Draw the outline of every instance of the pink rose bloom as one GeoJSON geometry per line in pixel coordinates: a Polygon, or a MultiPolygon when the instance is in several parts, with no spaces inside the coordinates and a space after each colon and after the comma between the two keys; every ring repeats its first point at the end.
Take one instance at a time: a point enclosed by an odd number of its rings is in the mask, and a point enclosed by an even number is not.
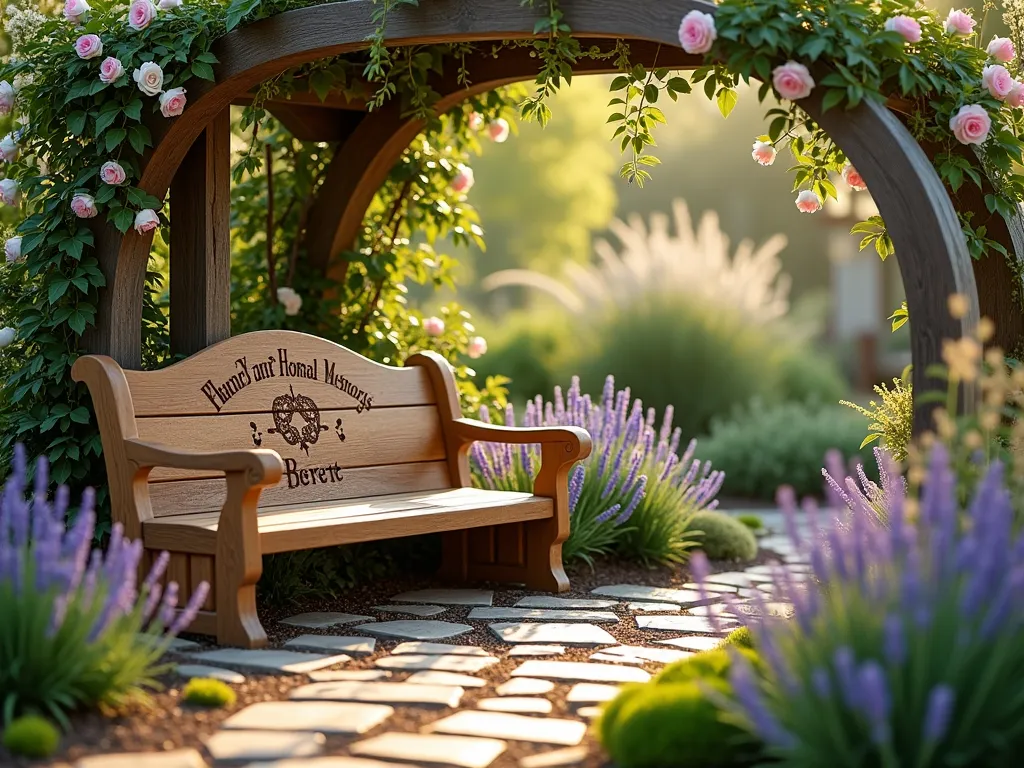
{"type": "Polygon", "coordinates": [[[854,191],[862,191],[868,188],[862,177],[851,164],[847,163],[841,173],[843,179],[854,191]]]}
{"type": "Polygon", "coordinates": [[[903,15],[899,15],[887,19],[884,25],[885,31],[893,31],[899,33],[907,42],[914,43],[920,42],[922,38],[922,30],[918,21],[911,17],[903,15]]]}
{"type": "Polygon", "coordinates": [[[822,205],[820,199],[817,194],[810,190],[803,190],[798,195],[795,202],[797,209],[804,213],[814,213],[821,209],[822,205]]]}
{"type": "Polygon", "coordinates": [[[151,209],[143,209],[138,212],[135,218],[134,227],[137,233],[144,234],[155,230],[159,225],[159,218],[156,212],[151,209]]]}
{"type": "Polygon", "coordinates": [[[1016,54],[1015,47],[1011,39],[995,36],[991,40],[986,49],[989,56],[994,60],[1001,63],[1007,63],[1013,60],[1016,54]]]}
{"type": "Polygon", "coordinates": [[[128,18],[128,23],[131,28],[138,31],[142,30],[150,25],[157,15],[157,9],[151,0],[134,0],[129,7],[128,18]]]}
{"type": "Polygon", "coordinates": [[[18,183],[12,179],[4,179],[0,181],[0,200],[3,204],[12,206],[17,205],[20,200],[20,195],[18,183]]]}
{"type": "Polygon", "coordinates": [[[1024,106],[1024,85],[1020,82],[1015,82],[1013,87],[1007,98],[1006,103],[1013,108],[1018,108],[1024,106]]]}
{"type": "Polygon", "coordinates": [[[79,23],[84,15],[92,9],[85,0],[66,0],[63,10],[63,15],[68,22],[75,24],[79,23]]]}
{"type": "Polygon", "coordinates": [[[966,37],[973,33],[976,22],[968,13],[955,9],[951,9],[945,23],[945,31],[947,34],[966,37]]]}
{"type": "Polygon", "coordinates": [[[777,152],[774,146],[770,142],[755,141],[753,145],[752,156],[754,160],[763,166],[768,166],[772,165],[776,158],[777,152]]]}
{"type": "Polygon", "coordinates": [[[507,121],[503,118],[499,118],[488,125],[487,130],[490,139],[496,143],[502,143],[506,141],[510,133],[510,127],[507,121]]]}
{"type": "Polygon", "coordinates": [[[170,89],[160,94],[159,98],[160,108],[162,115],[167,118],[180,116],[185,108],[186,102],[185,89],[180,87],[170,89]]]}
{"type": "Polygon", "coordinates": [[[4,80],[0,82],[0,115],[8,115],[13,108],[15,100],[15,91],[12,85],[8,81],[4,80]]]}
{"type": "Polygon", "coordinates": [[[679,31],[679,40],[684,51],[690,54],[704,54],[710,51],[717,35],[714,18],[711,14],[693,10],[688,13],[683,19],[679,31]]]}
{"type": "Polygon", "coordinates": [[[97,57],[102,54],[103,46],[99,37],[94,34],[88,34],[82,36],[77,39],[74,45],[77,55],[82,59],[89,59],[97,57]]]}
{"type": "Polygon", "coordinates": [[[805,98],[810,95],[815,83],[806,66],[797,62],[789,61],[785,64],[777,67],[772,72],[774,88],[781,97],[790,100],[797,100],[805,98]]]}
{"type": "Polygon", "coordinates": [[[99,79],[105,83],[113,83],[123,76],[125,70],[121,62],[116,57],[108,57],[101,61],[99,79]]]}
{"type": "Polygon", "coordinates": [[[72,199],[71,204],[71,208],[77,217],[82,218],[92,218],[96,216],[98,212],[93,196],[82,193],[78,193],[72,199]]]}
{"type": "Polygon", "coordinates": [[[442,335],[445,330],[445,324],[443,320],[435,316],[424,319],[422,325],[423,329],[428,335],[436,337],[442,335]]]}
{"type": "Polygon", "coordinates": [[[12,263],[21,259],[21,250],[22,238],[17,236],[8,239],[5,243],[5,253],[7,263],[12,263]]]}
{"type": "Polygon", "coordinates": [[[467,351],[469,357],[473,359],[479,358],[487,352],[487,342],[483,337],[475,336],[469,340],[467,351]]]}
{"type": "Polygon", "coordinates": [[[985,66],[983,70],[982,84],[989,92],[993,97],[1001,101],[1005,100],[1013,89],[1015,82],[1006,68],[999,64],[985,66]]]}
{"type": "Polygon", "coordinates": [[[957,113],[951,117],[949,125],[957,140],[963,144],[971,144],[980,145],[987,139],[991,126],[991,120],[984,107],[977,105],[965,105],[959,109],[957,113]]]}
{"type": "Polygon", "coordinates": [[[458,167],[458,172],[451,182],[451,187],[453,191],[459,194],[467,192],[471,189],[475,181],[473,169],[461,164],[458,167]]]}
{"type": "Polygon", "coordinates": [[[115,161],[107,161],[101,166],[100,173],[100,178],[105,184],[117,186],[124,183],[126,179],[126,174],[122,166],[115,161]]]}
{"type": "Polygon", "coordinates": [[[468,127],[474,131],[478,131],[483,127],[484,121],[483,116],[476,112],[472,112],[469,116],[468,121],[468,127]]]}

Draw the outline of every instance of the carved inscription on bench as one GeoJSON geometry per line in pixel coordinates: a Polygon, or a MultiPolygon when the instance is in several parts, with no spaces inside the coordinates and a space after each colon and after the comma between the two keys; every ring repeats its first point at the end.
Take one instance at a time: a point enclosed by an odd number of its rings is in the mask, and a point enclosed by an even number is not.
{"type": "MultiPolygon", "coordinates": [[[[343,420],[337,417],[333,425],[323,423],[320,408],[311,396],[302,391],[303,382],[317,382],[329,385],[350,396],[356,402],[355,413],[360,414],[371,409],[374,397],[345,377],[336,363],[328,358],[301,360],[290,358],[287,348],[278,348],[276,353],[252,362],[246,355],[234,360],[231,374],[219,383],[210,378],[199,388],[218,413],[240,391],[258,382],[273,381],[287,387],[286,391],[278,390],[269,406],[272,423],[263,423],[260,417],[248,423],[253,447],[263,447],[266,434],[280,437],[288,447],[295,447],[309,458],[311,446],[319,445],[322,433],[330,433],[343,443],[346,439],[343,420]]],[[[343,470],[337,461],[323,465],[301,466],[296,458],[283,457],[288,488],[292,490],[301,486],[340,483],[343,479],[343,470]]]]}

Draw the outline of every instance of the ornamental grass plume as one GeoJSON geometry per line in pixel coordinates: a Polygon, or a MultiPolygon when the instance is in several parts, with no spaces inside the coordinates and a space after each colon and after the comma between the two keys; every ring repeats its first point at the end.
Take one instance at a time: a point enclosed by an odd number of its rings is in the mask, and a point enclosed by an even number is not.
{"type": "Polygon", "coordinates": [[[83,706],[118,705],[156,685],[157,662],[174,636],[188,626],[207,596],[209,585],[200,583],[184,611],[176,612],[178,587],[173,581],[162,587],[160,582],[170,557],[163,552],[140,588],[135,581],[143,542],[125,540],[120,524],[114,526],[105,553],[90,547],[94,533],[93,491],[84,492],[80,509],[69,530],[64,525],[70,497],[66,486],[59,487],[52,503],[47,497],[48,465],[44,457],[36,462],[34,490],[26,500],[27,463],[24,447],[16,445],[13,468],[0,500],[0,698],[4,724],[21,712],[43,712],[67,727],[67,712],[83,706]]]}
{"type": "MultiPolygon", "coordinates": [[[[681,457],[678,453],[681,431],[672,427],[672,408],[667,409],[659,429],[655,428],[656,414],[653,408],[645,411],[640,400],[631,400],[629,388],[616,392],[613,376],[608,377],[599,403],[580,393],[579,377],[574,377],[566,396],[555,386],[553,402],[545,402],[540,395],[527,404],[522,426],[578,426],[590,431],[594,448],[589,458],[572,469],[569,480],[571,530],[562,552],[567,560],[578,558],[591,563],[594,556],[615,551],[646,562],[676,562],[684,560],[688,549],[696,543],[686,531],[691,515],[698,510],[717,507],[715,498],[725,476],[693,458],[697,441],[692,441],[681,457]]],[[[540,463],[539,446],[475,443],[470,452],[472,467],[479,484],[486,488],[530,492],[540,463]]],[[[515,425],[515,410],[509,404],[504,415],[505,425],[515,425]]],[[[486,406],[479,412],[482,421],[491,422],[486,406]]]]}
{"type": "MultiPolygon", "coordinates": [[[[1024,699],[1019,690],[1024,661],[1024,533],[1014,531],[1014,514],[1001,462],[989,465],[965,510],[958,502],[957,484],[946,447],[937,443],[931,451],[914,522],[899,494],[894,494],[886,527],[860,500],[846,517],[802,542],[791,525],[794,542],[809,558],[811,573],[804,583],[780,570],[774,579],[779,595],[793,604],[794,616],[788,620],[769,616],[762,596],[754,596],[760,610],[744,613],[736,605],[732,612],[751,629],[765,668],[759,673],[741,659],[732,667],[731,682],[738,702],[733,711],[766,744],[766,755],[785,768],[840,766],[918,766],[1018,766],[1024,743],[1024,699]]],[[[693,569],[706,572],[706,563],[695,556],[693,569]]],[[[785,512],[792,518],[796,508],[791,495],[785,512]]]]}

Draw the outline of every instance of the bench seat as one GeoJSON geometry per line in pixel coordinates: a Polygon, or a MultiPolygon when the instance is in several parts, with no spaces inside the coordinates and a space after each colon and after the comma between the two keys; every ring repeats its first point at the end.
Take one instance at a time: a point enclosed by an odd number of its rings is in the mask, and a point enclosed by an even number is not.
{"type": "MultiPolygon", "coordinates": [[[[531,494],[470,488],[386,495],[315,504],[299,504],[260,508],[257,513],[260,549],[263,554],[268,554],[344,544],[550,518],[554,512],[552,499],[531,494]]],[[[153,519],[143,522],[143,537],[146,548],[202,554],[216,553],[218,523],[222,514],[219,510],[153,519]]]]}

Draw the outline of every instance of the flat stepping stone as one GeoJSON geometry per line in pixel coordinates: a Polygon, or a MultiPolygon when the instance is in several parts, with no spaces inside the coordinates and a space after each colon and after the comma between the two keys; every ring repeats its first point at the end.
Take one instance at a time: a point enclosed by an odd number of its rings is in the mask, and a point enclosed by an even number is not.
{"type": "Polygon", "coordinates": [[[402,593],[391,598],[394,602],[404,602],[430,604],[474,606],[492,606],[493,592],[489,590],[465,589],[427,589],[402,593]]]}
{"type": "Polygon", "coordinates": [[[576,712],[576,714],[581,717],[588,720],[593,720],[600,716],[602,712],[602,707],[598,706],[589,706],[580,708],[576,712]]]}
{"type": "Polygon", "coordinates": [[[180,676],[190,679],[200,678],[205,679],[212,679],[231,684],[240,684],[245,682],[245,676],[235,671],[204,665],[194,665],[187,664],[176,666],[174,672],[180,676]]]}
{"type": "Polygon", "coordinates": [[[95,755],[82,758],[75,762],[75,768],[206,768],[207,763],[198,751],[191,749],[181,749],[173,751],[146,753],[127,753],[104,755],[95,755]]]}
{"type": "Polygon", "coordinates": [[[498,696],[533,696],[546,694],[554,690],[555,684],[548,680],[521,677],[511,679],[495,688],[498,696]]]}
{"type": "Polygon", "coordinates": [[[334,612],[312,612],[297,615],[282,619],[280,623],[299,627],[319,629],[360,622],[373,621],[374,617],[334,612]]]}
{"type": "Polygon", "coordinates": [[[484,687],[487,681],[480,678],[469,675],[437,670],[422,670],[411,675],[403,682],[407,684],[456,686],[464,688],[475,688],[484,687]]]}
{"type": "Polygon", "coordinates": [[[605,664],[578,662],[535,660],[528,660],[512,672],[512,677],[525,677],[572,681],[611,683],[646,682],[652,677],[644,670],[605,664]]]}
{"type": "Polygon", "coordinates": [[[395,712],[391,706],[364,703],[311,701],[307,702],[285,701],[268,701],[251,705],[227,719],[221,727],[227,729],[270,731],[310,731],[328,734],[362,734],[382,723],[395,712]]]}
{"type": "Polygon", "coordinates": [[[376,660],[375,665],[380,668],[396,670],[435,670],[453,672],[473,673],[478,672],[499,662],[498,658],[491,656],[427,655],[417,654],[403,654],[403,655],[384,657],[376,660]]]}
{"type": "Polygon", "coordinates": [[[421,617],[431,617],[445,612],[448,608],[436,605],[425,604],[421,605],[384,605],[374,606],[374,610],[386,613],[396,613],[416,616],[421,617]]]}
{"type": "Polygon", "coordinates": [[[704,580],[710,584],[720,584],[738,587],[751,587],[759,583],[768,582],[773,581],[772,577],[755,574],[749,574],[745,572],[736,571],[708,575],[704,580]]]}
{"type": "Polygon", "coordinates": [[[424,640],[443,639],[460,635],[472,631],[472,627],[464,624],[432,620],[397,620],[395,621],[379,622],[357,626],[355,629],[372,634],[405,639],[424,640]]]}
{"type": "Polygon", "coordinates": [[[642,602],[633,602],[628,605],[628,610],[635,613],[678,613],[682,610],[680,605],[671,603],[660,603],[652,602],[648,603],[642,602]]]}
{"type": "Polygon", "coordinates": [[[392,650],[392,655],[409,654],[446,655],[491,656],[489,652],[478,646],[458,645],[415,641],[401,643],[392,650]]]}
{"type": "Polygon", "coordinates": [[[668,664],[693,655],[685,651],[663,648],[652,648],[643,646],[621,645],[601,650],[601,656],[619,656],[638,659],[645,662],[668,664]]]}
{"type": "Polygon", "coordinates": [[[562,622],[576,621],[583,622],[618,623],[618,615],[607,611],[577,610],[561,610],[503,607],[493,607],[491,608],[474,608],[468,615],[467,620],[483,620],[490,621],[494,620],[511,619],[562,622]]]}
{"type": "Polygon", "coordinates": [[[592,594],[608,596],[626,600],[671,603],[683,606],[696,605],[704,602],[698,591],[686,589],[677,589],[636,585],[613,585],[592,589],[592,594]]]}
{"type": "Polygon", "coordinates": [[[615,638],[603,629],[592,624],[582,623],[516,623],[501,623],[489,625],[490,630],[502,641],[510,643],[552,643],[589,646],[593,645],[616,644],[615,638]]]}
{"type": "Polygon", "coordinates": [[[312,672],[308,675],[313,682],[359,681],[376,681],[390,679],[391,673],[385,670],[375,669],[363,669],[361,670],[332,670],[312,672]]]}
{"type": "Polygon", "coordinates": [[[552,704],[550,700],[536,697],[519,697],[508,696],[504,697],[482,699],[477,702],[477,707],[482,710],[520,714],[550,714],[552,710],[552,704]]]}
{"type": "Polygon", "coordinates": [[[525,596],[515,603],[515,607],[520,608],[597,610],[613,608],[618,605],[618,601],[610,600],[599,600],[575,598],[565,598],[540,595],[538,596],[525,596]]]}
{"type": "Polygon", "coordinates": [[[480,736],[501,739],[573,746],[581,741],[586,732],[586,725],[578,721],[552,718],[538,718],[506,713],[468,710],[463,710],[428,725],[425,730],[430,732],[480,736]]]}
{"type": "Polygon", "coordinates": [[[533,657],[561,655],[565,653],[565,647],[561,645],[547,644],[549,645],[535,645],[525,644],[523,645],[517,645],[510,649],[507,656],[514,657],[533,657]]]}
{"type": "MultiPolygon", "coordinates": [[[[709,595],[718,594],[736,593],[739,588],[733,585],[720,584],[716,583],[709,583],[705,582],[703,586],[705,591],[709,593],[709,595]]],[[[684,589],[699,592],[701,585],[694,582],[688,582],[681,587],[684,589]]]]}
{"type": "Polygon", "coordinates": [[[350,636],[316,635],[307,634],[291,639],[283,644],[288,648],[303,648],[340,653],[355,654],[369,654],[374,652],[376,640],[372,638],[350,636]]]}
{"type": "Polygon", "coordinates": [[[450,736],[435,734],[401,733],[392,732],[351,744],[348,750],[356,755],[365,755],[391,760],[410,760],[418,764],[423,762],[457,766],[461,768],[487,768],[506,748],[505,742],[496,739],[450,736]]]}
{"type": "MultiPolygon", "coordinates": [[[[701,616],[683,615],[681,616],[635,616],[636,623],[640,629],[664,631],[673,631],[720,635],[724,633],[716,629],[708,618],[701,616]]],[[[718,620],[720,628],[724,629],[736,623],[723,617],[718,620]]]]}
{"type": "Polygon", "coordinates": [[[166,651],[171,652],[180,653],[197,649],[201,647],[199,643],[177,637],[170,638],[169,642],[164,636],[157,636],[147,633],[139,633],[138,636],[139,641],[149,646],[159,646],[166,643],[166,651]]]}
{"type": "Polygon", "coordinates": [[[620,664],[630,664],[636,666],[642,666],[647,663],[646,660],[636,657],[610,654],[599,652],[590,656],[588,660],[594,662],[598,662],[620,664]]]}
{"type": "Polygon", "coordinates": [[[416,768],[416,766],[406,763],[385,762],[371,759],[345,756],[327,756],[307,760],[303,759],[273,761],[251,764],[246,768],[416,768]]]}
{"type": "Polygon", "coordinates": [[[524,757],[519,762],[519,768],[560,768],[564,766],[575,765],[586,759],[589,753],[588,747],[582,746],[575,746],[541,753],[524,757]]]}
{"type": "Polygon", "coordinates": [[[296,674],[306,673],[352,660],[350,656],[344,655],[324,655],[284,650],[252,650],[228,648],[223,648],[211,651],[190,654],[192,658],[207,662],[253,668],[281,673],[296,674]]]}
{"type": "Polygon", "coordinates": [[[349,701],[403,705],[423,705],[453,707],[457,707],[465,691],[462,687],[384,682],[337,681],[337,682],[314,683],[295,688],[290,693],[291,700],[333,701],[349,701]]]}
{"type": "Polygon", "coordinates": [[[660,645],[667,645],[694,652],[700,652],[717,648],[723,640],[719,637],[699,636],[688,636],[664,640],[658,640],[654,642],[660,645]]]}
{"type": "Polygon", "coordinates": [[[302,732],[293,732],[225,730],[215,734],[205,741],[205,746],[215,761],[235,762],[250,761],[261,761],[318,756],[324,752],[325,737],[322,733],[302,732]]]}
{"type": "Polygon", "coordinates": [[[577,683],[570,689],[566,699],[567,703],[578,704],[598,704],[606,702],[616,697],[621,690],[619,686],[593,683],[577,683]]]}

